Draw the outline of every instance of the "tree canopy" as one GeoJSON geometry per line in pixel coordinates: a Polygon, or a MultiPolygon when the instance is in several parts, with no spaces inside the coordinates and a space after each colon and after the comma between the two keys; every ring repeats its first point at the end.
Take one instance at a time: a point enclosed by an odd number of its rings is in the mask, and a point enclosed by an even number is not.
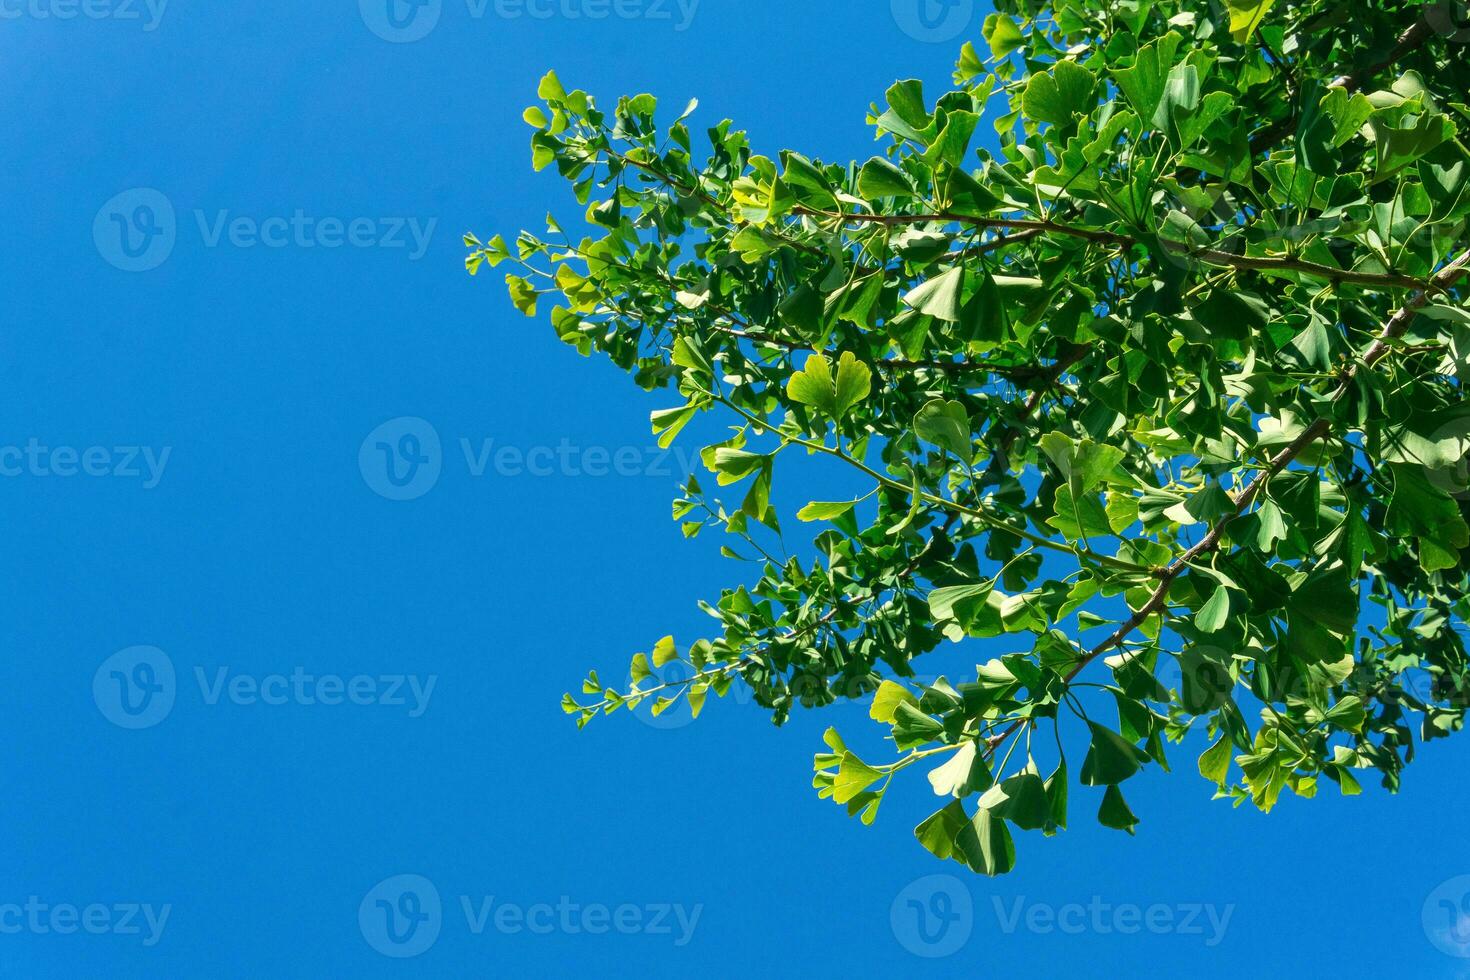
{"type": "Polygon", "coordinates": [[[1470,664],[1461,633],[1470,585],[1470,411],[1460,391],[1470,366],[1470,154],[1461,135],[1470,119],[1470,27],[1464,4],[1345,0],[998,0],[979,37],[962,49],[952,90],[936,96],[915,79],[895,83],[868,116],[880,143],[870,160],[835,164],[791,150],[764,157],[729,120],[694,134],[695,103],[673,119],[646,93],[605,108],[548,73],[530,110],[534,166],[566,177],[585,215],[574,230],[467,239],[469,271],[511,263],[510,298],[528,316],[547,309],[557,336],[584,355],[602,355],[660,398],[651,425],[665,445],[705,412],[729,420],[730,437],[701,451],[708,474],[690,477],[673,509],[686,537],[715,532],[746,573],[706,608],[718,627],[690,644],[666,638],[632,659],[629,684],[607,685],[593,672],[563,707],[580,724],[621,709],[694,712],[739,686],[780,724],[794,711],[862,698],[889,738],[887,758],[861,758],[832,730],[815,762],[815,790],[870,823],[900,772],[917,766],[944,804],[915,830],[925,849],[989,875],[1014,866],[1014,830],[1058,832],[1082,785],[1103,826],[1135,832],[1123,784],[1198,729],[1208,737],[1197,769],[1222,798],[1271,810],[1283,792],[1359,794],[1366,769],[1394,791],[1418,744],[1460,731],[1470,699],[1470,664]],[[803,455],[852,470],[871,492],[778,514],[772,489],[804,478],[803,455]],[[940,677],[924,658],[957,661],[938,648],[973,637],[1011,653],[940,677]],[[1066,759],[1060,726],[1074,726],[1089,745],[1081,762],[1066,759]]]}

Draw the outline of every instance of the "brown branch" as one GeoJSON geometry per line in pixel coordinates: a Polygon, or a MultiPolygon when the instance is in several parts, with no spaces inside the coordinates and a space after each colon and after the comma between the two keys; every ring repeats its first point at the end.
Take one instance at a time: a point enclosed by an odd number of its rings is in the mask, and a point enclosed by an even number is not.
{"type": "Polygon", "coordinates": [[[971,249],[969,253],[964,252],[950,253],[946,258],[958,258],[968,254],[986,254],[1017,243],[1037,238],[1044,234],[1044,229],[1030,229],[1013,235],[1009,234],[1002,234],[991,240],[971,249]]]}
{"type": "MultiPolygon", "coordinates": [[[[988,229],[1010,229],[1071,237],[1096,243],[1126,248],[1146,244],[1135,236],[1065,225],[1048,220],[983,218],[946,212],[890,215],[828,212],[797,208],[794,213],[857,224],[877,224],[892,226],[926,223],[960,223],[988,229]]],[[[1392,288],[1423,289],[1426,284],[1417,278],[1397,273],[1363,273],[1293,258],[1250,257],[1208,248],[1197,249],[1161,240],[1164,248],[1174,254],[1196,259],[1206,264],[1270,273],[1297,273],[1336,282],[1392,288]]]]}
{"type": "MultiPolygon", "coordinates": [[[[837,214],[797,206],[792,213],[848,221],[891,225],[938,221],[964,223],[986,228],[1021,232],[1015,235],[1004,234],[978,248],[982,254],[1046,234],[1064,235],[1125,248],[1143,244],[1135,237],[1062,225],[1049,221],[986,219],[943,213],[928,215],[887,215],[837,214]]],[[[1426,285],[1413,277],[1394,273],[1361,273],[1297,259],[1249,257],[1213,249],[1194,249],[1160,240],[1165,248],[1211,265],[1263,272],[1293,272],[1341,283],[1421,290],[1426,285]]],[[[1355,92],[1380,72],[1423,46],[1437,32],[1425,13],[1403,33],[1382,59],[1337,77],[1331,84],[1355,92]]],[[[701,187],[690,187],[658,167],[628,157],[608,147],[605,154],[715,208],[728,215],[721,202],[701,187]]],[[[1289,116],[1251,139],[1252,156],[1267,151],[1294,128],[1300,114],[1294,108],[1289,116]]],[[[804,243],[786,240],[789,245],[812,254],[826,254],[804,243]]],[[[1283,69],[1290,70],[1283,59],[1283,69]]]]}
{"type": "MultiPolygon", "coordinates": [[[[1331,82],[1331,87],[1342,87],[1351,93],[1358,90],[1381,71],[1394,65],[1401,59],[1419,48],[1437,32],[1424,15],[1399,37],[1395,45],[1383,59],[1371,65],[1359,68],[1338,77],[1331,82]]],[[[1251,156],[1257,156],[1268,151],[1295,129],[1300,117],[1298,109],[1294,105],[1289,115],[1258,134],[1250,142],[1251,156]]]]}
{"type": "Polygon", "coordinates": [[[1010,452],[1022,433],[1021,425],[1028,420],[1039,408],[1047,393],[1069,369],[1081,361],[1092,349],[1092,344],[1079,344],[1062,354],[1024,404],[1022,412],[1001,444],[1001,454],[1006,457],[1005,461],[1008,466],[1010,452]]]}
{"type": "Polygon", "coordinates": [[[1420,47],[1436,34],[1436,30],[1425,14],[1399,37],[1395,45],[1383,59],[1370,65],[1340,76],[1333,81],[1332,85],[1344,87],[1351,91],[1357,90],[1379,72],[1394,65],[1400,60],[1420,47]]]}
{"type": "Polygon", "coordinates": [[[1036,411],[1048,390],[1073,366],[1081,361],[1092,349],[1090,344],[1080,344],[1063,354],[1049,372],[1044,384],[1038,386],[1026,403],[1021,418],[1018,422],[1026,421],[1036,411]]]}

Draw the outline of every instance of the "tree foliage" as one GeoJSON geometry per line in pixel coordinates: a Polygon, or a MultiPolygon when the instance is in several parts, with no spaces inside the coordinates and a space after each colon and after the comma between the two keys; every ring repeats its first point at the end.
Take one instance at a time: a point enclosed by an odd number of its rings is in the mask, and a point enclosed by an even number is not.
{"type": "Polygon", "coordinates": [[[755,571],[706,607],[717,633],[681,648],[669,637],[632,661],[630,687],[608,687],[595,674],[563,706],[580,723],[621,709],[693,711],[738,685],[782,723],[792,710],[863,698],[892,743],[890,760],[862,759],[832,730],[815,762],[817,792],[870,823],[899,771],[919,765],[945,804],[915,830],[928,851],[991,875],[1014,866],[1013,829],[1053,833],[1067,824],[1070,782],[1089,788],[1101,824],[1131,833],[1138,822],[1120,787],[1196,727],[1209,737],[1197,768],[1221,796],[1270,810],[1285,789],[1307,798],[1328,783],[1351,795],[1371,768],[1392,791],[1417,744],[1460,730],[1470,698],[1470,664],[1460,632],[1470,585],[1470,512],[1464,468],[1470,422],[1460,383],[1470,367],[1470,310],[1466,309],[1470,47],[1461,6],[1354,0],[1001,0],[941,96],[900,80],[870,112],[880,149],[870,160],[838,165],[789,151],[767,158],[728,120],[695,137],[689,110],[661,124],[653,95],[622,98],[610,112],[548,74],[531,109],[534,166],[558,170],[586,210],[586,231],[467,239],[469,272],[511,262],[510,297],[529,316],[547,307],[557,335],[584,355],[602,354],[664,400],[652,426],[666,445],[703,412],[729,419],[733,434],[701,452],[709,476],[689,478],[673,513],[689,538],[715,528],[755,571]],[[805,476],[804,455],[850,471],[870,493],[778,515],[771,490],[805,476]],[[919,679],[939,647],[974,637],[1015,651],[967,671],[919,679]],[[1090,744],[1080,764],[1040,748],[1069,717],[1090,744]],[[784,550],[798,525],[813,534],[810,547],[784,550]]]}

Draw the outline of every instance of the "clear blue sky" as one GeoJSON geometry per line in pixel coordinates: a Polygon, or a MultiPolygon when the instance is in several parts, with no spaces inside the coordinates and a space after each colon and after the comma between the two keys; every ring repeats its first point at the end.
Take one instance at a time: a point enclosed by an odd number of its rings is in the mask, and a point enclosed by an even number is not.
{"type": "MultiPolygon", "coordinates": [[[[694,606],[742,574],[707,541],[685,542],[668,516],[677,464],[651,454],[647,413],[666,404],[514,312],[495,278],[464,276],[459,234],[534,227],[546,212],[577,213],[555,175],[533,175],[521,112],[546,68],[604,97],[649,90],[677,109],[697,95],[702,124],[732,116],[767,153],[790,145],[831,160],[873,153],[864,111],[899,76],[945,82],[962,35],[885,1],[704,2],[560,0],[555,5],[442,0],[437,23],[353,1],[168,4],[3,0],[0,395],[3,663],[4,803],[0,808],[0,974],[26,977],[974,975],[1302,975],[1466,977],[1470,962],[1439,952],[1424,927],[1466,891],[1465,745],[1438,742],[1423,752],[1399,798],[1287,800],[1271,818],[1213,802],[1188,753],[1130,786],[1137,839],[1091,825],[1092,796],[1077,788],[1073,830],[1057,839],[1021,838],[1021,869],[996,882],[932,861],[910,833],[935,802],[920,779],[891,795],[876,827],[864,829],[810,791],[810,758],[826,725],[871,729],[856,706],[800,717],[779,731],[748,703],[713,703],[696,725],[667,730],[617,716],[578,733],[557,706],[588,665],[610,676],[664,633],[698,637],[707,619],[694,606]],[[372,473],[380,442],[400,460],[403,489],[372,473]],[[603,8],[641,16],[588,19],[603,8]]],[[[926,669],[955,673],[1004,650],[947,648],[926,669]]]]}

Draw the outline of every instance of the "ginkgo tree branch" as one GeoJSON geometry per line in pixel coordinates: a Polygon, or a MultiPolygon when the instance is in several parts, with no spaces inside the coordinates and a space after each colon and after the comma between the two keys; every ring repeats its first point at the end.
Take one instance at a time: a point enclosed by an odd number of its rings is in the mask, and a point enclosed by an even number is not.
{"type": "MultiPolygon", "coordinates": [[[[601,702],[576,706],[576,710],[583,712],[605,712],[633,699],[641,701],[668,691],[679,691],[701,682],[709,682],[731,673],[738,674],[750,668],[763,665],[757,657],[769,649],[769,645],[761,650],[706,670],[697,672],[689,677],[665,681],[654,687],[643,689],[631,688],[626,695],[618,694],[616,698],[605,696],[601,702]]],[[[879,599],[887,592],[896,590],[899,584],[914,577],[936,541],[933,537],[898,574],[895,585],[878,587],[860,596],[832,596],[832,606],[821,616],[804,626],[786,631],[775,642],[787,643],[807,638],[836,620],[843,602],[851,606],[861,606],[879,599]]],[[[947,530],[953,522],[952,518],[944,526],[947,530]]]]}
{"type": "MultiPolygon", "coordinates": [[[[988,229],[1004,229],[1035,232],[1039,235],[1051,234],[1124,248],[1144,245],[1144,241],[1133,235],[1076,227],[1052,221],[1020,218],[985,218],[944,211],[912,214],[885,214],[854,212],[831,212],[798,208],[797,213],[849,224],[876,224],[888,226],[935,223],[961,224],[988,229]]],[[[1343,269],[1294,258],[1254,257],[1208,248],[1197,248],[1160,238],[1161,246],[1172,254],[1194,259],[1206,264],[1243,270],[1283,274],[1295,273],[1334,282],[1399,289],[1423,289],[1427,284],[1414,277],[1398,273],[1372,273],[1343,269]]]]}
{"type": "MultiPolygon", "coordinates": [[[[1160,584],[1147,602],[1126,622],[1074,669],[1068,679],[1077,676],[1091,661],[1124,642],[1128,636],[1152,615],[1164,607],[1174,581],[1201,558],[1217,550],[1228,527],[1245,513],[1270,482],[1313,444],[1331,434],[1332,422],[1324,416],[1307,427],[1271,460],[1267,466],[1234,498],[1231,511],[1222,517],[1200,541],[1170,564],[1162,573],[1160,584]]],[[[1449,264],[1435,276],[1430,288],[1417,293],[1386,323],[1380,335],[1356,363],[1345,372],[1337,388],[1330,397],[1335,400],[1350,390],[1354,379],[1361,370],[1370,370],[1392,352],[1391,342],[1403,336],[1417,315],[1437,292],[1448,290],[1470,271],[1470,250],[1449,264]]]]}
{"type": "MultiPolygon", "coordinates": [[[[935,359],[882,358],[872,361],[873,366],[887,373],[928,370],[948,374],[989,373],[1021,385],[1032,379],[1039,379],[1044,387],[1054,384],[1055,378],[1048,368],[1031,365],[1009,365],[966,359],[939,360],[935,359]]],[[[808,342],[778,337],[766,330],[759,329],[733,312],[708,303],[703,307],[729,323],[709,322],[708,327],[717,332],[753,343],[794,352],[811,350],[808,342]]],[[[679,282],[667,271],[661,269],[656,272],[670,289],[677,291],[691,284],[679,282]]],[[[590,257],[568,242],[559,248],[565,254],[589,263],[590,257]]],[[[532,274],[554,281],[555,276],[537,268],[518,258],[518,263],[532,274]]],[[[631,313],[616,305],[616,298],[605,300],[617,315],[628,317],[631,313]]],[[[1036,232],[1011,237],[1005,244],[1023,240],[1036,232]]],[[[977,251],[987,251],[986,246],[980,246],[977,251]]]]}
{"type": "MultiPolygon", "coordinates": [[[[1332,433],[1331,421],[1322,417],[1306,428],[1267,465],[1233,500],[1232,507],[1197,544],[1178,557],[1159,574],[1160,582],[1148,600],[1105,640],[1094,647],[1064,676],[1064,684],[1073,681],[1093,662],[1126,642],[1129,636],[1151,617],[1165,609],[1173,583],[1201,558],[1219,549],[1227,528],[1243,515],[1275,476],[1283,471],[1313,444],[1332,433]]],[[[1412,297],[1385,325],[1378,339],[1344,375],[1332,397],[1339,397],[1348,390],[1360,369],[1371,369],[1392,351],[1391,342],[1405,333],[1417,314],[1437,292],[1448,290],[1470,271],[1470,252],[1465,252],[1435,276],[1431,286],[1412,297]]],[[[1025,723],[1018,720],[989,743],[987,755],[1025,723]]]]}
{"type": "MultiPolygon", "coordinates": [[[[981,246],[984,251],[991,251],[1050,234],[1125,248],[1146,244],[1136,236],[1073,226],[1046,219],[1008,218],[988,218],[943,211],[913,214],[886,214],[855,212],[832,212],[798,206],[792,209],[792,214],[853,224],[879,224],[887,226],[933,223],[960,224],[978,228],[1011,232],[981,246]]],[[[1215,266],[1270,273],[1296,273],[1333,282],[1388,288],[1419,289],[1426,285],[1420,279],[1394,272],[1378,273],[1360,272],[1289,257],[1252,257],[1210,248],[1197,248],[1160,238],[1161,246],[1172,253],[1215,266]]],[[[607,150],[620,161],[653,176],[686,193],[695,191],[659,169],[607,150]]],[[[729,213],[716,197],[699,190],[699,198],[738,224],[745,223],[729,213]]]]}
{"type": "MultiPolygon", "coordinates": [[[[927,223],[957,223],[979,228],[1016,232],[981,247],[988,251],[1051,234],[1128,248],[1144,244],[1137,236],[1076,227],[1042,219],[1010,218],[987,218],[944,211],[915,214],[883,214],[856,212],[832,212],[798,206],[792,209],[792,214],[847,223],[871,223],[891,226],[927,223]]],[[[1297,273],[1336,282],[1391,288],[1418,289],[1426,285],[1418,279],[1397,273],[1363,273],[1292,258],[1251,257],[1209,248],[1197,248],[1160,239],[1164,249],[1216,266],[1265,272],[1297,273]]],[[[731,214],[717,198],[700,189],[691,188],[660,169],[607,148],[610,156],[687,194],[694,194],[737,224],[745,223],[731,214]]],[[[788,244],[821,254],[802,243],[786,240],[788,244]]]]}
{"type": "MultiPolygon", "coordinates": [[[[922,501],[953,513],[974,519],[996,530],[1014,535],[1036,546],[1067,554],[1085,564],[1090,562],[1133,574],[1152,575],[1154,570],[1126,560],[1078,549],[1014,525],[996,515],[920,490],[917,494],[922,501]]],[[[769,432],[778,436],[784,443],[799,446],[811,452],[836,458],[864,473],[887,489],[912,496],[914,488],[886,476],[838,448],[795,436],[752,414],[717,393],[705,392],[709,397],[731,409],[751,423],[760,432],[769,432]]]]}

